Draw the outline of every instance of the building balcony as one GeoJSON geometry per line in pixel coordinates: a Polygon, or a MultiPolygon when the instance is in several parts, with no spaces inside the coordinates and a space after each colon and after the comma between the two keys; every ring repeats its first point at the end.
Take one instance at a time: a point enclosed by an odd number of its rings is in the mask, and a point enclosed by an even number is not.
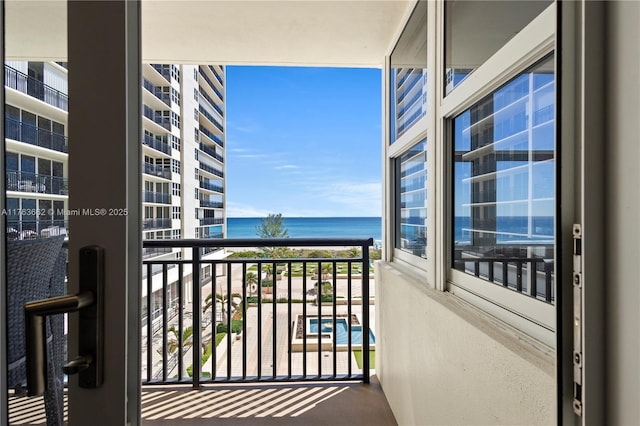
{"type": "Polygon", "coordinates": [[[200,113],[202,113],[216,128],[222,132],[224,132],[224,129],[222,124],[208,112],[207,112],[205,108],[201,105],[199,108],[200,113]]]}
{"type": "Polygon", "coordinates": [[[143,104],[143,115],[150,120],[167,130],[171,132],[171,121],[169,117],[165,117],[161,115],[148,106],[143,104]]]}
{"type": "Polygon", "coordinates": [[[148,80],[143,78],[143,87],[165,104],[170,107],[171,105],[171,96],[169,92],[165,92],[162,87],[157,87],[148,80]]]}
{"type": "Polygon", "coordinates": [[[220,185],[219,185],[207,180],[200,180],[199,183],[199,187],[207,190],[222,193],[224,192],[224,188],[220,185]]]}
{"type": "Polygon", "coordinates": [[[151,270],[156,265],[182,265],[171,270],[192,270],[191,290],[176,285],[177,276],[162,273],[143,281],[143,316],[148,319],[142,326],[142,380],[145,385],[191,384],[195,388],[207,384],[252,381],[282,382],[335,381],[345,380],[369,382],[375,341],[370,312],[370,266],[368,248],[373,240],[339,239],[269,239],[267,248],[265,240],[232,240],[218,239],[213,236],[190,240],[147,240],[142,243],[145,248],[186,249],[192,253],[191,260],[160,261],[144,260],[143,269],[151,270]],[[215,260],[218,272],[212,274],[211,263],[201,258],[206,248],[240,250],[247,247],[261,247],[265,254],[259,258],[228,258],[215,260]],[[292,249],[310,247],[359,247],[356,256],[317,258],[300,258],[292,249]],[[164,349],[161,342],[176,339],[176,350],[164,349]],[[171,296],[166,298],[146,297],[157,293],[171,296]],[[146,314],[161,309],[163,313],[154,317],[146,314]],[[189,300],[183,297],[183,293],[193,294],[189,300]],[[212,289],[217,295],[215,299],[209,296],[212,289]],[[202,325],[194,330],[192,324],[202,325]],[[195,351],[190,348],[209,348],[195,351]]]}
{"type": "Polygon", "coordinates": [[[214,134],[202,125],[199,125],[199,130],[210,139],[221,147],[224,147],[224,143],[220,137],[214,134]]]}
{"type": "MultiPolygon", "coordinates": [[[[172,253],[172,249],[168,248],[143,248],[143,259],[146,259],[155,257],[172,253]]],[[[144,274],[143,272],[143,276],[147,276],[144,274]]]]}
{"type": "Polygon", "coordinates": [[[223,203],[218,201],[200,200],[200,207],[209,208],[219,208],[219,209],[223,208],[223,203]]]}
{"type": "Polygon", "coordinates": [[[213,72],[214,76],[218,82],[222,85],[224,84],[223,81],[222,77],[220,76],[218,72],[214,66],[209,65],[208,68],[213,72]]]}
{"type": "Polygon", "coordinates": [[[201,163],[200,161],[199,166],[201,169],[213,174],[222,178],[224,177],[224,173],[221,171],[217,169],[202,162],[201,163]]]}
{"type": "Polygon", "coordinates": [[[204,97],[215,110],[223,117],[224,117],[224,115],[223,111],[211,97],[206,93],[202,87],[200,85],[199,90],[200,96],[204,97]]]}
{"type": "Polygon", "coordinates": [[[171,78],[170,69],[162,66],[161,64],[151,64],[152,69],[153,68],[161,75],[166,79],[168,83],[171,83],[171,78]]]}
{"type": "MultiPolygon", "coordinates": [[[[148,240],[143,242],[142,306],[141,341],[142,421],[147,425],[171,423],[209,424],[217,418],[239,421],[244,425],[259,425],[272,422],[311,425],[343,424],[392,425],[397,424],[380,385],[373,373],[374,343],[358,341],[358,335],[372,335],[373,331],[368,252],[370,240],[269,240],[270,245],[292,249],[309,246],[359,246],[361,251],[356,257],[338,257],[315,259],[268,257],[245,259],[215,260],[227,273],[224,277],[208,273],[202,266],[213,264],[204,257],[223,248],[241,250],[247,247],[264,247],[265,240],[236,241],[219,239],[201,240],[148,240]],[[194,259],[152,259],[180,249],[192,251],[194,259]],[[186,286],[176,285],[172,280],[188,269],[192,278],[186,286]],[[319,287],[314,285],[320,276],[328,282],[319,287]],[[215,288],[216,298],[206,296],[215,288]]],[[[46,424],[43,400],[38,397],[26,400],[24,396],[10,395],[10,424],[21,424],[23,415],[28,415],[30,424],[46,424]]]]}
{"type": "Polygon", "coordinates": [[[5,134],[6,138],[53,150],[64,153],[68,153],[68,139],[65,135],[38,128],[37,126],[9,117],[5,117],[5,134]]]}
{"type": "Polygon", "coordinates": [[[7,240],[29,240],[41,238],[45,238],[62,235],[68,235],[68,222],[61,218],[64,212],[54,212],[54,214],[49,214],[49,218],[35,219],[30,219],[36,215],[23,216],[15,215],[9,210],[6,225],[7,240]]]}
{"type": "Polygon", "coordinates": [[[209,78],[205,72],[204,73],[203,67],[200,67],[200,70],[199,75],[207,82],[209,86],[216,94],[219,97],[220,101],[224,101],[224,99],[223,95],[216,87],[216,86],[213,81],[209,78]]]}
{"type": "Polygon", "coordinates": [[[164,229],[171,228],[171,219],[167,218],[148,218],[143,220],[143,230],[158,229],[164,229]]]}
{"type": "Polygon", "coordinates": [[[27,172],[13,171],[6,171],[6,183],[8,191],[14,191],[32,193],[56,195],[68,195],[68,179],[66,178],[27,172]]]}
{"type": "Polygon", "coordinates": [[[167,204],[171,204],[171,194],[167,193],[150,191],[144,191],[144,202],[150,203],[167,204]]]}
{"type": "Polygon", "coordinates": [[[143,137],[142,143],[154,149],[169,155],[171,155],[171,148],[167,142],[158,139],[151,136],[145,133],[143,137]]]}
{"type": "Polygon", "coordinates": [[[170,168],[165,166],[156,164],[144,163],[143,166],[143,173],[154,176],[159,177],[166,179],[171,179],[171,172],[170,168]]]}
{"type": "Polygon", "coordinates": [[[224,162],[224,157],[216,152],[215,149],[212,148],[202,143],[199,144],[199,149],[213,158],[221,162],[224,162]]]}
{"type": "Polygon", "coordinates": [[[15,90],[19,91],[55,107],[68,112],[68,95],[44,83],[5,64],[5,86],[15,90]]]}
{"type": "Polygon", "coordinates": [[[224,224],[224,219],[222,218],[217,218],[209,217],[207,218],[203,218],[199,219],[200,225],[200,226],[215,225],[220,225],[224,224]]]}

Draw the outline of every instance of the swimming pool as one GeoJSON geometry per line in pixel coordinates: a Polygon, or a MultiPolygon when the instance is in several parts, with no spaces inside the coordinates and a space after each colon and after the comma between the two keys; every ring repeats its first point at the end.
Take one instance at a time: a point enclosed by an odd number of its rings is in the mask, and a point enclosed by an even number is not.
{"type": "MultiPolygon", "coordinates": [[[[336,328],[336,339],[335,344],[342,345],[348,345],[348,327],[346,318],[336,318],[335,326],[336,328]]],[[[362,326],[351,326],[351,343],[355,345],[362,344],[362,326]]],[[[321,333],[329,334],[333,335],[333,328],[334,322],[332,318],[323,318],[321,321],[321,333]]],[[[318,318],[313,318],[309,320],[309,333],[318,333],[318,318]]],[[[375,337],[372,331],[369,329],[369,340],[371,344],[375,344],[375,337]]]]}

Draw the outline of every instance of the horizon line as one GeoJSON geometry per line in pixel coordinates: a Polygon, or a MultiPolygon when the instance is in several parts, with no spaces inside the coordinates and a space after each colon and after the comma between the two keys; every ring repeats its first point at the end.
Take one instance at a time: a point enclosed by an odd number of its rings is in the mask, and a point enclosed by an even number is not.
{"type": "MultiPolygon", "coordinates": [[[[311,219],[334,218],[381,218],[381,216],[283,216],[284,219],[291,218],[289,219],[307,218],[311,219]]],[[[232,217],[227,215],[227,219],[241,219],[245,218],[250,219],[259,219],[267,217],[265,216],[236,216],[232,217]]]]}

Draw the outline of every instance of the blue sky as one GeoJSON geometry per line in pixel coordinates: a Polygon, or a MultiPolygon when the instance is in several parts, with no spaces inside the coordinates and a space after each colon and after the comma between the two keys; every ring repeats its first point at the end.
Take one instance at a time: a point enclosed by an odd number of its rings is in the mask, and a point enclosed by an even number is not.
{"type": "Polygon", "coordinates": [[[271,213],[281,213],[286,217],[320,217],[381,216],[381,71],[377,69],[347,69],[327,68],[226,66],[226,196],[228,217],[261,217],[271,213]]]}

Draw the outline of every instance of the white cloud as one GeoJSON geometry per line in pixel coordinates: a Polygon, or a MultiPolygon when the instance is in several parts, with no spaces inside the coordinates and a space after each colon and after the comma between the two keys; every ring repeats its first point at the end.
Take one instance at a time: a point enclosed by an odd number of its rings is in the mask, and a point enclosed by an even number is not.
{"type": "Polygon", "coordinates": [[[337,205],[344,216],[381,216],[381,207],[382,187],[380,182],[334,182],[332,183],[327,183],[319,188],[320,193],[319,196],[332,203],[337,205]]]}
{"type": "Polygon", "coordinates": [[[299,169],[300,167],[296,165],[286,164],[287,165],[283,165],[274,167],[274,169],[279,170],[292,170],[299,169]]]}
{"type": "Polygon", "coordinates": [[[253,206],[249,205],[232,202],[227,202],[226,211],[227,217],[265,217],[269,215],[269,211],[257,208],[253,206]]]}

